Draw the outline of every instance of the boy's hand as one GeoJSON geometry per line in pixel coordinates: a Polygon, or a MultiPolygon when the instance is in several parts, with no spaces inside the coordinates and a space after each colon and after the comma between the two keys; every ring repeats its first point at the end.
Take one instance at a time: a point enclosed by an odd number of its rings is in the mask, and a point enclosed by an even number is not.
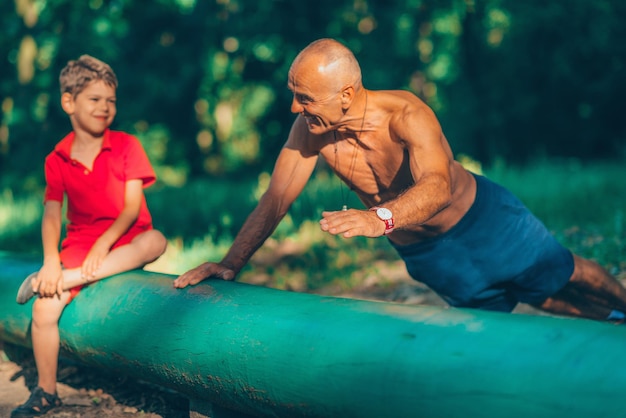
{"type": "Polygon", "coordinates": [[[55,295],[61,296],[63,289],[63,284],[62,269],[60,263],[45,263],[39,271],[37,277],[33,282],[34,290],[38,293],[40,297],[51,297],[55,295]]]}
{"type": "Polygon", "coordinates": [[[96,241],[85,258],[81,267],[81,276],[86,282],[95,281],[97,271],[99,270],[102,264],[104,259],[109,252],[109,246],[99,243],[99,241],[96,241]]]}

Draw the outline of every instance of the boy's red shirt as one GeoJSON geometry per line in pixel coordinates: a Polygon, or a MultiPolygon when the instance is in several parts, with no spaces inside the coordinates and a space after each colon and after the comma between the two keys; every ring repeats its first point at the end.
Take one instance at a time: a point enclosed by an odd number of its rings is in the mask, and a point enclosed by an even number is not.
{"type": "MultiPolygon", "coordinates": [[[[90,247],[96,239],[106,231],[119,215],[124,206],[125,182],[134,179],[141,179],[145,189],[156,181],[155,173],[143,148],[137,138],[124,132],[106,130],[100,152],[96,157],[91,171],[79,162],[71,159],[71,147],[75,136],[73,132],[69,134],[58,143],[53,151],[46,157],[45,164],[46,187],[44,201],[52,200],[62,202],[65,193],[67,197],[67,218],[69,222],[67,226],[67,235],[63,247],[70,243],[75,244],[81,243],[90,247]]],[[[138,218],[129,231],[135,234],[152,228],[152,219],[144,197],[138,218]]],[[[123,241],[128,241],[133,237],[126,237],[123,241]]]]}

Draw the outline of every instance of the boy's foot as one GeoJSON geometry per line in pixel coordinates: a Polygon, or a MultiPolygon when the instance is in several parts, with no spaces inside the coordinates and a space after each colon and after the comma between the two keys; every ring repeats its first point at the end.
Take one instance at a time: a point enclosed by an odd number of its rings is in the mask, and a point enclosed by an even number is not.
{"type": "Polygon", "coordinates": [[[23,282],[20,287],[18,291],[16,300],[18,304],[24,304],[30,300],[35,294],[32,284],[34,279],[37,277],[37,271],[29,275],[23,282]]]}
{"type": "Polygon", "coordinates": [[[51,394],[44,392],[41,387],[36,387],[31,394],[27,402],[13,410],[11,414],[11,418],[21,418],[38,416],[46,413],[50,410],[61,405],[61,401],[57,394],[51,394]]]}

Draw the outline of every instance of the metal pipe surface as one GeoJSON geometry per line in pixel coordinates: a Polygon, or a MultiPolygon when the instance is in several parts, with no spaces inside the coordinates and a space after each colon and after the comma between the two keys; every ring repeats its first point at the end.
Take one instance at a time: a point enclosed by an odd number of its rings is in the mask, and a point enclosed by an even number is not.
{"type": "MultiPolygon", "coordinates": [[[[60,323],[62,349],[75,360],[149,381],[174,390],[194,400],[252,416],[307,417],[388,417],[537,418],[548,417],[613,418],[626,417],[624,394],[626,387],[626,327],[585,320],[372,302],[289,292],[233,282],[211,280],[179,291],[171,286],[174,276],[134,270],[86,287],[64,311],[60,323]]],[[[24,277],[41,266],[39,257],[0,252],[0,340],[30,347],[31,302],[23,306],[15,303],[16,292],[24,277]]]]}

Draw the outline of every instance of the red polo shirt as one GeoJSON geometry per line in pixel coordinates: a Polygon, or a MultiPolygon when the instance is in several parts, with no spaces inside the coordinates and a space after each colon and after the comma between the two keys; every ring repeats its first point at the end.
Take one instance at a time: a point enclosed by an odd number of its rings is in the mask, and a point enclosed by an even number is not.
{"type": "MultiPolygon", "coordinates": [[[[95,240],[107,230],[119,215],[124,206],[125,186],[126,180],[141,179],[145,188],[155,182],[156,176],[146,154],[137,138],[123,132],[106,130],[100,152],[96,157],[91,171],[79,162],[71,158],[71,149],[75,136],[73,132],[69,134],[58,143],[53,151],[46,157],[45,164],[46,187],[44,201],[52,200],[62,202],[65,193],[67,197],[67,217],[68,221],[66,237],[62,242],[61,259],[65,268],[79,267],[95,240]]],[[[138,234],[152,228],[152,221],[144,196],[138,218],[128,231],[115,243],[114,247],[129,243],[138,234]]]]}

